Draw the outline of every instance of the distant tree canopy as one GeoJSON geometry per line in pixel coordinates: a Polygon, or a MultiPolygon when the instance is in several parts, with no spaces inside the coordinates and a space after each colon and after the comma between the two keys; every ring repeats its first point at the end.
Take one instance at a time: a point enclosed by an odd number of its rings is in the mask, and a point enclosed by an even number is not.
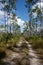
{"type": "Polygon", "coordinates": [[[28,14],[31,10],[33,5],[37,3],[38,0],[26,0],[26,5],[25,5],[28,10],[28,14]]]}
{"type": "Polygon", "coordinates": [[[17,0],[3,0],[1,1],[4,7],[3,8],[4,11],[10,12],[16,9],[16,3],[15,5],[16,1],[17,0]]]}
{"type": "MultiPolygon", "coordinates": [[[[10,33],[11,33],[12,24],[11,24],[11,21],[13,23],[13,27],[14,27],[14,24],[17,24],[15,22],[17,22],[17,20],[16,20],[15,16],[16,17],[15,10],[16,10],[16,2],[17,0],[1,0],[0,2],[1,2],[2,5],[3,5],[3,8],[2,9],[4,12],[5,15],[4,15],[4,19],[5,19],[5,31],[7,27],[7,32],[8,32],[8,27],[10,29],[10,33]],[[10,25],[8,24],[8,22],[10,22],[10,25]],[[6,15],[8,15],[6,16],[6,15]],[[10,20],[9,19],[10,19],[10,20]],[[7,24],[6,23],[7,23],[7,24]]],[[[14,28],[13,28],[13,31],[14,31],[14,28]]]]}
{"type": "MultiPolygon", "coordinates": [[[[25,6],[27,8],[28,14],[29,15],[29,25],[28,26],[29,27],[29,30],[28,31],[30,31],[30,36],[32,33],[36,32],[35,34],[37,34],[37,29],[39,27],[41,28],[42,25],[41,24],[43,24],[42,22],[42,19],[43,19],[43,14],[41,9],[41,4],[40,4],[40,8],[38,7],[38,5],[34,6],[36,3],[39,2],[39,0],[26,0],[26,3],[25,6]],[[40,23],[38,23],[40,21],[40,23]],[[34,7],[34,8],[33,8],[34,7]],[[40,24],[40,25],[39,25],[40,24]]],[[[40,2],[41,3],[41,2],[40,2]]]]}

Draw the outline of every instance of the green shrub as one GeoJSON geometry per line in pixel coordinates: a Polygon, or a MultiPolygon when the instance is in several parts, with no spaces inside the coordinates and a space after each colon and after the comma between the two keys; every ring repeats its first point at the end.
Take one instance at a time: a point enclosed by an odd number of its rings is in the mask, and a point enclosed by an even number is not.
{"type": "Polygon", "coordinates": [[[33,36],[31,37],[26,37],[25,39],[30,42],[31,42],[31,45],[32,43],[33,48],[37,49],[38,48],[43,48],[43,37],[37,36],[33,36]]]}
{"type": "Polygon", "coordinates": [[[33,40],[32,44],[33,46],[33,48],[43,48],[43,39],[41,38],[40,38],[36,40],[33,40]]]}

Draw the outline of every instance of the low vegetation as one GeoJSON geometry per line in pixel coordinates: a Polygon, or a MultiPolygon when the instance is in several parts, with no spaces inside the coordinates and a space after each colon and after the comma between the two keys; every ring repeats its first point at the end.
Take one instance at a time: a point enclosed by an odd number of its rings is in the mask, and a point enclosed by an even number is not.
{"type": "Polygon", "coordinates": [[[25,39],[30,42],[31,42],[32,45],[34,49],[40,48],[43,49],[43,37],[37,36],[33,36],[31,37],[26,37],[25,39]]]}
{"type": "Polygon", "coordinates": [[[33,48],[36,52],[41,60],[42,58],[43,60],[43,37],[38,36],[34,36],[32,37],[25,37],[26,40],[29,41],[33,48]]]}
{"type": "Polygon", "coordinates": [[[12,49],[12,47],[16,45],[19,40],[20,36],[21,35],[14,35],[7,33],[4,33],[0,34],[0,58],[1,58],[5,57],[6,53],[7,48],[8,49],[12,49]]]}

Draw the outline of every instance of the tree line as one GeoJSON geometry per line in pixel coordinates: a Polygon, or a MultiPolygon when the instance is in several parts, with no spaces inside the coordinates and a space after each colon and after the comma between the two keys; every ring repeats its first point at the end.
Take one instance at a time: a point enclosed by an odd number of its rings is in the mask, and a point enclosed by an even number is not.
{"type": "Polygon", "coordinates": [[[26,0],[26,5],[25,6],[27,9],[29,17],[29,21],[24,23],[26,24],[24,25],[26,25],[24,29],[24,32],[28,31],[26,32],[31,33],[28,35],[38,35],[43,36],[43,10],[41,6],[41,0],[40,1],[40,3],[39,0],[26,0]],[[39,1],[40,4],[40,8],[37,4],[36,6],[34,5],[38,3],[39,1]],[[39,29],[38,30],[38,28],[39,28],[39,29]]]}
{"type": "MultiPolygon", "coordinates": [[[[40,34],[42,36],[43,35],[43,29],[42,29],[43,26],[42,26],[42,22],[43,22],[42,19],[43,19],[43,10],[41,9],[41,4],[40,4],[40,8],[37,5],[34,7],[35,4],[37,3],[39,0],[25,0],[25,6],[27,8],[28,14],[29,15],[29,21],[28,22],[25,22],[26,27],[25,27],[23,32],[25,33],[27,31],[28,33],[31,33],[29,35],[34,35],[34,34],[36,35],[36,34],[40,34]],[[38,28],[41,28],[38,30],[38,28]],[[34,7],[34,8],[33,7],[34,7]],[[39,31],[40,30],[40,31],[39,31]]],[[[17,2],[17,0],[1,0],[0,2],[1,2],[1,4],[3,4],[4,7],[2,9],[3,10],[5,15],[4,15],[4,19],[5,19],[5,31],[12,33],[13,30],[13,34],[14,32],[18,32],[19,29],[19,32],[20,32],[20,26],[17,24],[16,14],[15,14],[15,11],[16,11],[16,2],[17,2]],[[10,25],[8,24],[8,22],[10,22],[10,25]],[[7,15],[7,16],[6,16],[7,15]],[[6,23],[7,23],[7,24],[6,23]],[[7,30],[6,29],[7,29],[7,30]]],[[[41,1],[41,0],[40,0],[41,1]]]]}
{"type": "Polygon", "coordinates": [[[4,16],[5,28],[5,32],[7,32],[11,34],[13,31],[13,33],[20,32],[20,27],[17,23],[16,14],[15,15],[16,8],[16,4],[17,0],[1,0],[2,1],[0,1],[2,5],[3,3],[2,11],[4,11],[4,16]]]}

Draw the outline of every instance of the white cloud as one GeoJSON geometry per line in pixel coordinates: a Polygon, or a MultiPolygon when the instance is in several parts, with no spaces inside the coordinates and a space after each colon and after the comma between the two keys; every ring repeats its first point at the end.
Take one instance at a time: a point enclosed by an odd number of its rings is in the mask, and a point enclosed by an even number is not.
{"type": "Polygon", "coordinates": [[[43,2],[37,2],[33,7],[34,9],[36,5],[37,6],[40,8],[40,5],[42,9],[43,7],[43,2]]]}
{"type": "Polygon", "coordinates": [[[0,11],[0,15],[4,15],[4,11],[0,11]]]}
{"type": "Polygon", "coordinates": [[[0,11],[0,23],[1,21],[0,25],[3,21],[4,19],[4,12],[2,11],[0,11]]]}
{"type": "Polygon", "coordinates": [[[24,23],[24,22],[21,18],[17,18],[18,24],[19,25],[22,27],[24,23]]]}
{"type": "Polygon", "coordinates": [[[33,13],[33,17],[36,18],[37,17],[37,13],[35,13],[37,12],[33,13]]]}
{"type": "Polygon", "coordinates": [[[18,26],[19,24],[21,28],[21,31],[23,31],[24,26],[24,22],[26,21],[24,21],[20,18],[16,17],[17,19],[18,26]]]}
{"type": "Polygon", "coordinates": [[[0,11],[4,6],[0,1],[0,11]]]}
{"type": "MultiPolygon", "coordinates": [[[[22,31],[23,31],[24,25],[25,20],[24,22],[20,17],[19,19],[16,15],[17,24],[20,26],[21,30],[22,31]]],[[[11,25],[13,20],[9,19],[7,23],[6,21],[6,24],[10,25],[10,23],[11,25]]],[[[15,20],[14,21],[15,23],[15,20]]]]}

